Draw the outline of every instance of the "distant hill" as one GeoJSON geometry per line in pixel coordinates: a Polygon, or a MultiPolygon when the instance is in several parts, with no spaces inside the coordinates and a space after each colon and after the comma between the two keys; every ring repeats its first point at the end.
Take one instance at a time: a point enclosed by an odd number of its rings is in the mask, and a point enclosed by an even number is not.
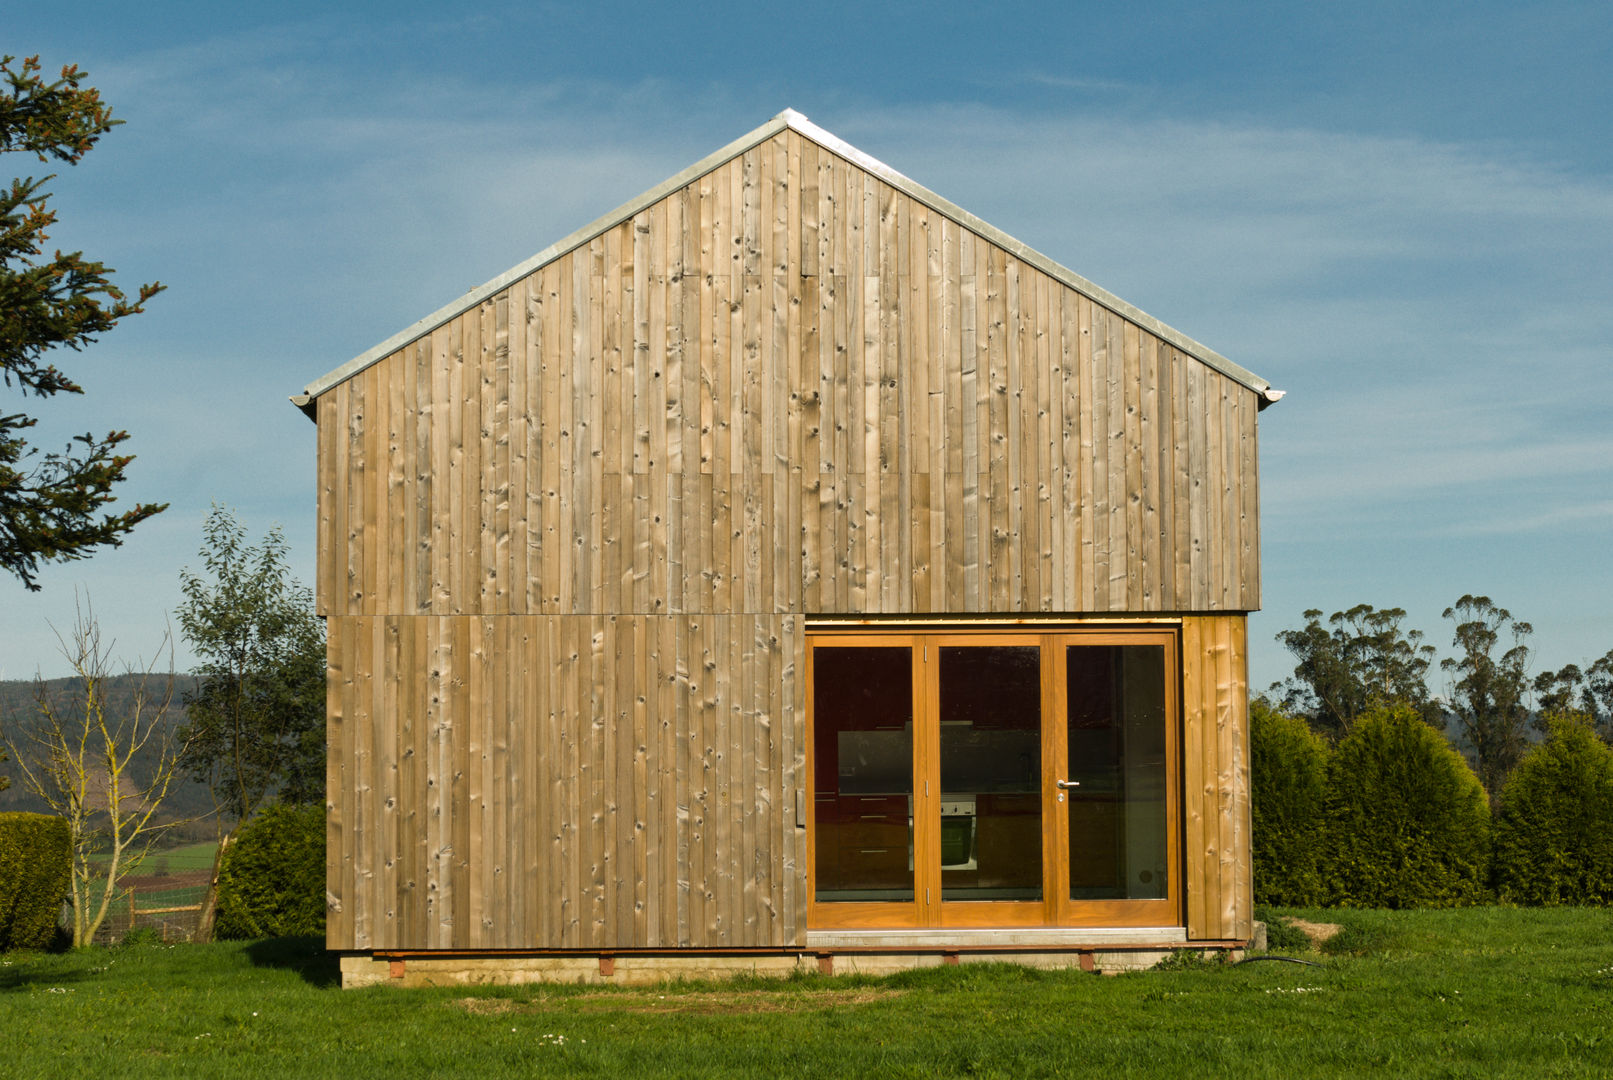
{"type": "MultiPolygon", "coordinates": [[[[186,777],[177,777],[159,813],[159,820],[191,822],[174,829],[169,839],[176,842],[208,838],[214,836],[213,803],[205,785],[186,777]]],[[[21,734],[37,715],[40,684],[32,680],[0,680],[0,727],[12,742],[23,748],[27,738],[21,734]]],[[[0,793],[0,811],[50,812],[49,807],[27,790],[15,761],[0,762],[0,774],[11,777],[11,785],[0,793]]],[[[103,687],[110,716],[125,717],[132,708],[140,676],[122,675],[109,678],[103,687]]],[[[183,695],[196,687],[196,678],[189,674],[175,674],[173,699],[163,720],[170,732],[185,723],[183,695]]],[[[43,680],[43,689],[59,703],[66,706],[76,690],[77,680],[71,677],[43,680]]],[[[148,751],[133,762],[133,774],[142,780],[151,774],[153,754],[148,751]]],[[[167,675],[150,677],[147,683],[148,695],[158,692],[167,675]]]]}

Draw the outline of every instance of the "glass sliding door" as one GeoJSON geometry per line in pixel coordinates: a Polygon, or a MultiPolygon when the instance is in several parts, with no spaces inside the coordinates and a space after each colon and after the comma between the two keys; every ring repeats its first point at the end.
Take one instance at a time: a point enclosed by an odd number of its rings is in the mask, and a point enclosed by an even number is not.
{"type": "Polygon", "coordinates": [[[1030,632],[812,634],[808,644],[811,924],[816,927],[1165,926],[1181,924],[1177,690],[1180,681],[1175,628],[1150,627],[1030,632]]]}
{"type": "Polygon", "coordinates": [[[912,809],[914,720],[911,649],[897,645],[860,648],[821,648],[814,653],[814,819],[816,827],[815,871],[819,902],[873,901],[910,901],[914,899],[912,809]]]}
{"type": "Polygon", "coordinates": [[[996,645],[939,646],[938,694],[940,798],[936,811],[941,841],[941,900],[1043,900],[1041,711],[1040,646],[1034,645],[996,645]]]}
{"type": "Polygon", "coordinates": [[[1167,894],[1170,872],[1166,815],[1167,787],[1164,667],[1163,646],[1067,645],[1066,777],[1080,786],[1068,789],[1070,898],[1074,900],[1163,899],[1167,894]]]}

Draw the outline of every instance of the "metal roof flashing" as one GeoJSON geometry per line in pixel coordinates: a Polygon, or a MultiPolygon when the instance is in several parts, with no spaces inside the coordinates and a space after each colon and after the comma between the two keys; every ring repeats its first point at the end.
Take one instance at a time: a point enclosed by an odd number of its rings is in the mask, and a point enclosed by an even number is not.
{"type": "Polygon", "coordinates": [[[787,128],[857,165],[933,210],[944,215],[1107,308],[1128,319],[1256,393],[1260,410],[1281,398],[1284,392],[1273,389],[1269,383],[1200,343],[1165,324],[821,128],[793,109],[786,108],[771,120],[455,300],[310,383],[289,400],[312,419],[316,419],[315,400],[329,389],[503,290],[507,286],[636,215],[640,211],[787,128]]]}

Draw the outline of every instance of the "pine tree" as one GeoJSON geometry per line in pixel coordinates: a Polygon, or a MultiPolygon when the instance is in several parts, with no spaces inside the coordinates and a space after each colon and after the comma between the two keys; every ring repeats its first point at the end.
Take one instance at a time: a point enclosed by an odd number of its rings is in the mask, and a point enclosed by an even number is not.
{"type": "MultiPolygon", "coordinates": [[[[124,318],[142,311],[144,303],[163,288],[158,282],[141,286],[132,301],[111,281],[109,268],[78,253],[45,255],[44,242],[57,216],[46,205],[51,176],[14,178],[8,189],[0,188],[0,374],[7,389],[17,386],[24,398],[83,392],[81,387],[46,358],[55,348],[81,350],[124,318]]],[[[132,458],[117,451],[129,435],[123,431],[75,436],[63,451],[39,455],[23,435],[38,420],[22,412],[0,414],[0,566],[16,575],[29,590],[38,590],[37,575],[43,561],[81,559],[100,546],[117,546],[136,524],[166,508],[166,504],[140,504],[120,513],[103,513],[132,458]]],[[[76,164],[117,121],[76,66],[65,66],[54,83],[41,78],[39,57],[29,57],[16,66],[8,55],[0,60],[0,153],[32,153],[39,160],[76,164]]]]}

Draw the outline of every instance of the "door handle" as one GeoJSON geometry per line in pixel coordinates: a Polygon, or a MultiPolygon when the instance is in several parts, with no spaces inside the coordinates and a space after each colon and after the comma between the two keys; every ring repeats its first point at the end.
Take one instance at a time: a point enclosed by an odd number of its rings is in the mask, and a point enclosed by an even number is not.
{"type": "Polygon", "coordinates": [[[1061,789],[1073,789],[1080,786],[1080,782],[1061,779],[1057,781],[1057,786],[1061,789]]]}

